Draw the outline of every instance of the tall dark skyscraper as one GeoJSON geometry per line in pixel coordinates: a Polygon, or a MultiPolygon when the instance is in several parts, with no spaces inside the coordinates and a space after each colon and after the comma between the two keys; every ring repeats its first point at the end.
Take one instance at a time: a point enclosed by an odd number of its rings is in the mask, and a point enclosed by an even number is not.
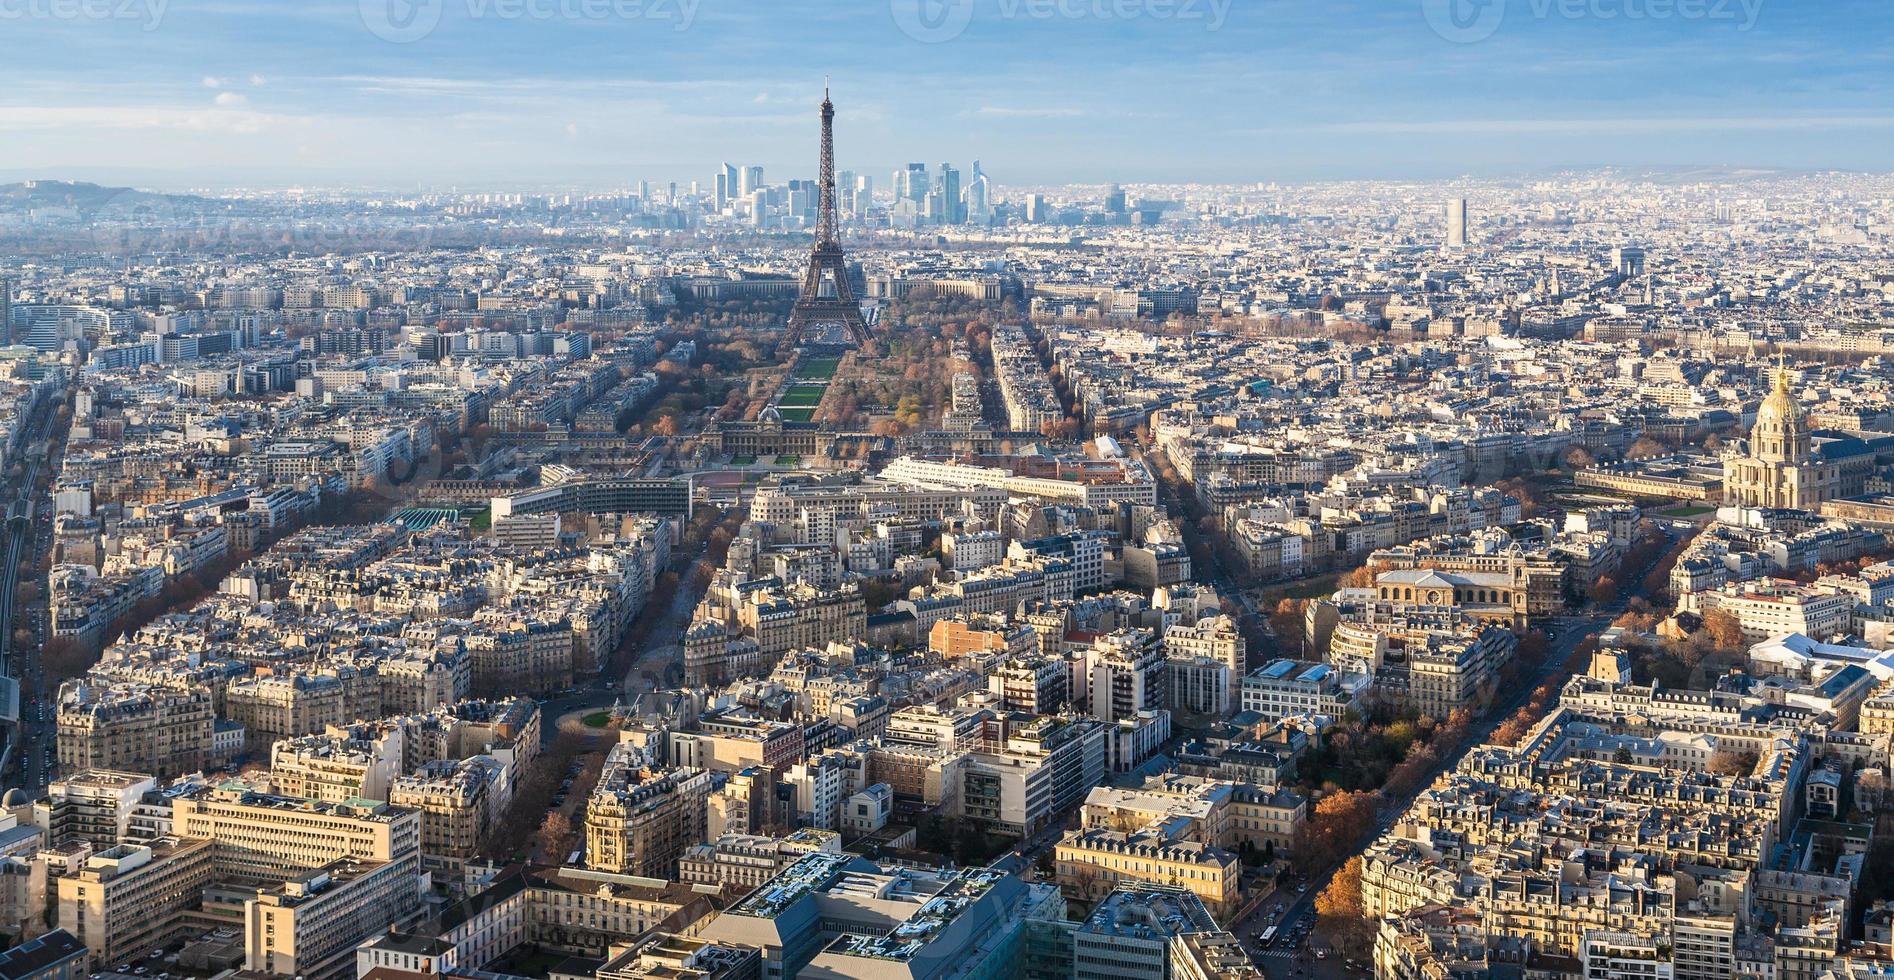
{"type": "Polygon", "coordinates": [[[739,196],[741,182],[736,167],[726,161],[721,166],[717,175],[716,188],[716,207],[720,212],[733,200],[739,196]]]}
{"type": "Polygon", "coordinates": [[[876,344],[867,327],[848,278],[846,260],[840,243],[836,205],[836,181],[833,144],[834,108],[825,85],[825,97],[820,109],[821,128],[819,178],[819,209],[816,238],[799,297],[791,313],[784,339],[785,346],[800,343],[811,333],[817,341],[829,341],[839,333],[849,343],[872,349],[876,344]]]}
{"type": "Polygon", "coordinates": [[[960,172],[950,164],[943,162],[941,166],[941,181],[940,188],[943,200],[944,220],[949,223],[965,223],[965,214],[962,193],[960,172]]]}

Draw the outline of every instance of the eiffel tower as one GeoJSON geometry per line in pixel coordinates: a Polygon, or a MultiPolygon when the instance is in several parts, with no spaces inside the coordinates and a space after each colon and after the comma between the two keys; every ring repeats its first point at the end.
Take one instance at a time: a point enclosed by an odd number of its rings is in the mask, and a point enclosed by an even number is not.
{"type": "Polygon", "coordinates": [[[820,155],[820,211],[816,238],[797,301],[789,317],[783,345],[791,347],[803,342],[831,342],[838,334],[846,337],[846,342],[872,351],[876,346],[848,280],[847,268],[838,230],[832,126],[835,111],[825,83],[824,100],[820,108],[821,130],[820,155]]]}

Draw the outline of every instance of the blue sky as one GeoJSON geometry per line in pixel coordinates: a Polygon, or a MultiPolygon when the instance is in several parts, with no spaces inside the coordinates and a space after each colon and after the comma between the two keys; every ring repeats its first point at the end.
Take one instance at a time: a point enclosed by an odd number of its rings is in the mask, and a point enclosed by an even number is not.
{"type": "Polygon", "coordinates": [[[718,161],[763,164],[771,181],[814,171],[814,111],[824,74],[834,76],[840,166],[877,175],[907,160],[981,162],[997,181],[1287,180],[1525,174],[1601,165],[1888,169],[1894,144],[1894,5],[1880,0],[643,0],[0,0],[0,178],[73,177],[160,187],[359,183],[395,189],[617,187],[639,179],[706,179],[718,161]]]}

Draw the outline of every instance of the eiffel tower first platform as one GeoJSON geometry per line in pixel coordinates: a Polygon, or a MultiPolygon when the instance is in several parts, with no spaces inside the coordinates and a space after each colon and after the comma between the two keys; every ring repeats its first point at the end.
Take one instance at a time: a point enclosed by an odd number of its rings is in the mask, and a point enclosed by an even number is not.
{"type": "Polygon", "coordinates": [[[833,139],[834,108],[826,86],[821,110],[819,223],[814,245],[796,303],[790,315],[783,342],[785,346],[843,343],[874,351],[877,344],[862,315],[859,302],[853,294],[838,230],[833,139]]]}

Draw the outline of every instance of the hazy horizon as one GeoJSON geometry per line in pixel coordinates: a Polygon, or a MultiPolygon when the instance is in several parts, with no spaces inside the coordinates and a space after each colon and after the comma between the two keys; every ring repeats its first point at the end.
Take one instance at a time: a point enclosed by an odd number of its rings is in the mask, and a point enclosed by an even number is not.
{"type": "MultiPolygon", "coordinates": [[[[1114,182],[1129,187],[1175,186],[1243,190],[1270,185],[1288,188],[1361,184],[1394,186],[1413,184],[1441,190],[1460,184],[1501,188],[1549,181],[1594,179],[1608,175],[1627,183],[1678,184],[1738,184],[1751,181],[1832,175],[1869,178],[1894,178],[1894,165],[1884,170],[1831,168],[1749,168],[1682,164],[1639,167],[1604,165],[1593,167],[1557,167],[1511,173],[1372,174],[1301,178],[1258,178],[1222,180],[1116,178],[1070,181],[1060,184],[1018,180],[996,184],[1001,189],[1022,193],[1063,188],[1101,187],[1114,182]]],[[[303,179],[210,181],[187,174],[76,167],[53,173],[0,169],[0,187],[36,181],[67,182],[182,196],[193,195],[226,196],[325,193],[359,196],[393,195],[520,194],[532,196],[567,194],[607,194],[635,190],[639,177],[504,182],[500,181],[418,182],[409,187],[370,178],[325,180],[318,174],[303,174],[303,179]]],[[[769,175],[771,182],[813,175],[813,166],[808,174],[793,171],[769,175]]],[[[888,192],[880,169],[861,171],[875,177],[877,193],[888,192]]],[[[648,177],[654,195],[663,194],[662,177],[648,177]]],[[[682,192],[691,178],[707,184],[705,179],[685,177],[678,180],[682,192]]]]}

